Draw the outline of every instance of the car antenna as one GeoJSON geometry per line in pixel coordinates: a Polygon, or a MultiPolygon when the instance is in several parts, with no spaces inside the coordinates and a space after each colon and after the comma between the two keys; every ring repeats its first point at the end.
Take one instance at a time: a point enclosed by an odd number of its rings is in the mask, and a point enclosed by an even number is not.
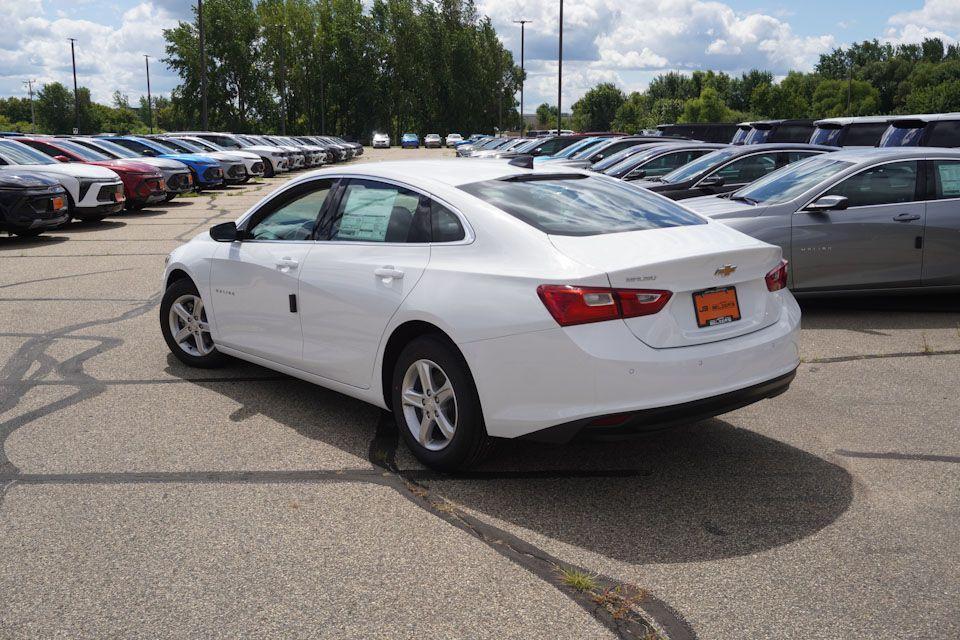
{"type": "Polygon", "coordinates": [[[534,156],[530,155],[520,155],[510,160],[508,163],[510,165],[528,169],[534,169],[534,156]]]}

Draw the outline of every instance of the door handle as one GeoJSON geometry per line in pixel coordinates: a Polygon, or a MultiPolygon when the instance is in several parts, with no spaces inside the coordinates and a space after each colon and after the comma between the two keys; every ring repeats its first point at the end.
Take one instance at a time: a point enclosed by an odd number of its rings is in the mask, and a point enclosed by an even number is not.
{"type": "Polygon", "coordinates": [[[388,265],[374,270],[374,275],[382,279],[385,283],[389,284],[394,279],[401,280],[404,276],[404,272],[400,270],[396,269],[392,266],[388,265]]]}
{"type": "Polygon", "coordinates": [[[277,261],[276,266],[278,270],[284,273],[297,269],[299,265],[298,261],[288,257],[284,257],[277,261]]]}
{"type": "Polygon", "coordinates": [[[906,222],[918,220],[922,217],[918,214],[901,213],[893,217],[894,221],[902,222],[906,222]]]}

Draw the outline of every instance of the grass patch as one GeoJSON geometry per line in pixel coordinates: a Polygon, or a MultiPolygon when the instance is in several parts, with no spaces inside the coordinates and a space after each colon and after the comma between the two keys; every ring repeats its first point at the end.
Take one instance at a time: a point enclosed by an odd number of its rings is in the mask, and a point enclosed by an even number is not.
{"type": "Polygon", "coordinates": [[[591,574],[574,569],[562,567],[559,569],[563,584],[576,590],[582,592],[595,590],[599,587],[595,574],[591,574]]]}
{"type": "Polygon", "coordinates": [[[195,198],[199,197],[199,194],[195,191],[190,191],[184,193],[178,194],[177,198],[195,198]]]}

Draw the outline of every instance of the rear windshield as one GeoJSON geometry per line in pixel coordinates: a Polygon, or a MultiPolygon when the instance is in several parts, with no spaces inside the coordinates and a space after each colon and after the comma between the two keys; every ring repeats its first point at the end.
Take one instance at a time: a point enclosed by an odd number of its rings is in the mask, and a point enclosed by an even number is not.
{"type": "Polygon", "coordinates": [[[491,180],[461,185],[462,190],[548,234],[568,236],[586,236],[689,225],[706,224],[703,219],[673,202],[640,188],[607,178],[575,174],[561,175],[547,175],[525,174],[518,179],[491,180]]]}
{"type": "Polygon", "coordinates": [[[840,139],[843,128],[837,127],[818,127],[814,132],[809,141],[810,144],[816,144],[830,146],[840,146],[840,139]]]}

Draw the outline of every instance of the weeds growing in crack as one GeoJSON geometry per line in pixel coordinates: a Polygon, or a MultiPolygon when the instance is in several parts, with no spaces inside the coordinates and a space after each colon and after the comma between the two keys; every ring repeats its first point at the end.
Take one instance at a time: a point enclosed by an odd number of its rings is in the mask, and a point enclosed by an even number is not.
{"type": "Polygon", "coordinates": [[[558,567],[560,574],[562,583],[567,586],[581,592],[592,592],[600,587],[597,581],[597,575],[581,571],[577,569],[566,567],[558,567]]]}

